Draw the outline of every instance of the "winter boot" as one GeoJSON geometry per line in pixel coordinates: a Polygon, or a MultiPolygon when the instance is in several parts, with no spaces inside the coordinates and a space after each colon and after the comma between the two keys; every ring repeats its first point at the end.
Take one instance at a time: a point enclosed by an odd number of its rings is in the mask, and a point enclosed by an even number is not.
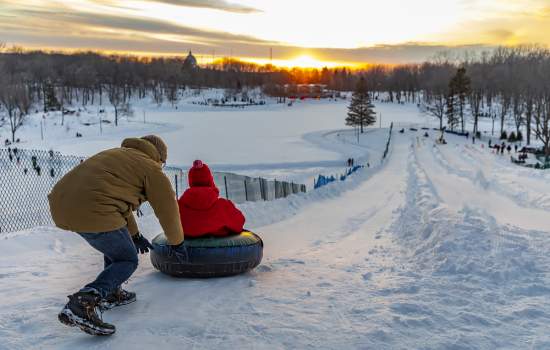
{"type": "Polygon", "coordinates": [[[92,292],[79,292],[69,296],[68,295],[69,301],[59,314],[58,317],[59,321],[66,325],[73,327],[76,326],[86,333],[93,335],[111,335],[115,333],[116,329],[114,325],[103,322],[100,315],[101,311],[99,307],[101,298],[100,296],[92,292]]]}
{"type": "Polygon", "coordinates": [[[102,310],[109,310],[115,307],[125,305],[132,303],[136,301],[136,293],[127,291],[119,287],[117,290],[105,298],[101,300],[100,306],[102,310]]]}

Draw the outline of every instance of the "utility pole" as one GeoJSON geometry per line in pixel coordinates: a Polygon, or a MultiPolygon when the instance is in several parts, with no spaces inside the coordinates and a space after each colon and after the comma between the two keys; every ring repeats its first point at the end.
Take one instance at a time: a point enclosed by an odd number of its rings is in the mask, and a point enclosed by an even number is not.
{"type": "Polygon", "coordinates": [[[40,121],[41,135],[41,139],[43,142],[44,138],[44,132],[43,127],[44,121],[42,120],[40,121]]]}
{"type": "Polygon", "coordinates": [[[102,121],[101,112],[98,112],[99,122],[100,130],[100,134],[102,134],[102,121]]]}
{"type": "Polygon", "coordinates": [[[145,125],[146,121],[146,113],[144,108],[143,110],[143,122],[145,125]]]}

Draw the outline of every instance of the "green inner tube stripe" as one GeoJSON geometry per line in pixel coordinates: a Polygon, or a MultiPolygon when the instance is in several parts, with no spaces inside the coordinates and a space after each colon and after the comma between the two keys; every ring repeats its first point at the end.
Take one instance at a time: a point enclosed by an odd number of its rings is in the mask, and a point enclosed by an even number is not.
{"type": "MultiPolygon", "coordinates": [[[[249,231],[243,231],[241,234],[224,237],[203,237],[199,238],[185,239],[184,244],[186,247],[197,248],[215,248],[228,247],[245,246],[257,244],[262,241],[257,235],[249,231]]],[[[152,243],[159,245],[167,245],[168,243],[165,235],[162,233],[153,239],[152,243]]]]}

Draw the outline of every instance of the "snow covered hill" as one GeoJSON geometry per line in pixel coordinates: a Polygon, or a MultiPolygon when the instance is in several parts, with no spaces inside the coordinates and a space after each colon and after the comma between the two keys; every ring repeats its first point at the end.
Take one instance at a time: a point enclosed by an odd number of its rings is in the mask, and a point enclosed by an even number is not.
{"type": "MultiPolygon", "coordinates": [[[[104,314],[105,319],[117,325],[117,335],[107,338],[94,338],[58,324],[56,315],[65,302],[64,297],[95,276],[102,266],[102,260],[77,235],[50,228],[41,228],[0,237],[0,349],[95,349],[183,349],[549,349],[550,295],[550,226],[548,173],[514,166],[508,159],[462,137],[447,136],[448,145],[435,145],[433,131],[427,139],[422,132],[394,133],[389,158],[381,164],[377,150],[383,149],[387,128],[366,133],[355,146],[353,132],[308,130],[303,139],[336,154],[359,152],[370,155],[371,167],[350,177],[347,181],[330,184],[316,191],[272,202],[242,204],[250,228],[262,235],[266,244],[264,261],[255,271],[238,277],[208,280],[173,279],[156,272],[145,255],[140,258],[140,266],[127,287],[138,292],[138,302],[104,314]]],[[[160,230],[157,221],[149,217],[139,224],[150,238],[160,230]]],[[[413,110],[408,106],[395,106],[394,121],[415,121],[415,116],[400,118],[413,110]]],[[[387,121],[393,118],[388,110],[387,121]]]]}

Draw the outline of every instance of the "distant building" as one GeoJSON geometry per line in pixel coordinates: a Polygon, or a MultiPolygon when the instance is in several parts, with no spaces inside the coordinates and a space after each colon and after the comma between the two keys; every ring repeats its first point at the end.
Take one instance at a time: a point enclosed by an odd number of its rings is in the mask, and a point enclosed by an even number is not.
{"type": "Polygon", "coordinates": [[[198,66],[197,61],[195,57],[190,50],[189,53],[187,57],[185,59],[183,64],[183,68],[187,70],[189,70],[196,69],[198,66]]]}

